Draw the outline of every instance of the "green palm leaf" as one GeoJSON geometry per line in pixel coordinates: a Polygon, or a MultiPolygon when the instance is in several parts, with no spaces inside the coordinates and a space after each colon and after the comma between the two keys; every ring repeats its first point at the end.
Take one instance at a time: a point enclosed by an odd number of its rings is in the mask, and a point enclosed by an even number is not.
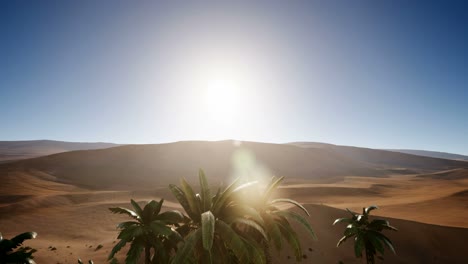
{"type": "Polygon", "coordinates": [[[344,236],[338,241],[337,246],[338,247],[349,238],[355,235],[353,234],[349,234],[351,235],[346,235],[344,236]]]}
{"type": "Polygon", "coordinates": [[[382,254],[384,254],[384,248],[382,243],[379,237],[372,233],[368,233],[366,237],[367,237],[368,241],[370,241],[372,245],[374,248],[375,249],[382,254]]]}
{"type": "Polygon", "coordinates": [[[279,226],[281,232],[291,247],[295,255],[297,261],[300,261],[302,258],[302,250],[297,234],[291,227],[287,221],[277,225],[279,226]]]}
{"type": "Polygon", "coordinates": [[[201,216],[201,221],[202,239],[202,243],[205,250],[210,251],[213,244],[214,235],[215,229],[215,218],[211,211],[206,211],[208,212],[204,212],[201,216]]]}
{"type": "Polygon", "coordinates": [[[317,240],[317,237],[310,224],[305,218],[298,214],[294,212],[290,211],[278,211],[274,213],[275,215],[282,216],[293,219],[294,220],[303,225],[307,230],[314,240],[317,240]]]}
{"type": "Polygon", "coordinates": [[[284,177],[277,178],[277,179],[274,177],[272,177],[271,182],[267,187],[267,188],[263,195],[263,199],[264,203],[266,203],[270,197],[271,195],[276,189],[282,181],[283,181],[284,177]]]}
{"type": "Polygon", "coordinates": [[[128,264],[137,264],[137,263],[144,248],[143,244],[141,241],[137,240],[132,243],[131,244],[129,251],[127,252],[127,256],[125,260],[125,263],[128,264]]]}
{"type": "Polygon", "coordinates": [[[367,226],[371,229],[374,229],[379,231],[385,229],[396,231],[398,230],[398,229],[394,227],[389,224],[389,221],[381,219],[375,219],[367,226]]]}
{"type": "Polygon", "coordinates": [[[125,240],[130,241],[134,238],[140,236],[144,234],[144,228],[139,225],[134,225],[136,226],[131,226],[127,228],[122,230],[118,236],[118,239],[122,239],[125,240]]]}
{"type": "Polygon", "coordinates": [[[138,220],[139,219],[139,215],[133,211],[126,208],[118,207],[114,207],[116,208],[109,208],[110,211],[115,214],[126,214],[131,217],[138,220]]]}
{"type": "Polygon", "coordinates": [[[154,201],[156,200],[151,200],[145,205],[140,216],[141,216],[143,222],[146,224],[150,223],[153,219],[152,219],[157,207],[158,202],[154,201]]]}
{"type": "Polygon", "coordinates": [[[215,196],[217,198],[213,200],[212,212],[216,215],[218,214],[220,210],[225,204],[224,204],[229,197],[232,193],[232,192],[237,185],[239,181],[239,178],[238,178],[232,182],[226,189],[215,196]]]}
{"type": "Polygon", "coordinates": [[[244,225],[245,226],[252,228],[262,235],[264,239],[268,239],[268,237],[266,234],[264,229],[257,223],[255,221],[239,217],[237,218],[235,218],[232,222],[232,224],[244,225]]]}
{"type": "Polygon", "coordinates": [[[362,235],[358,233],[355,238],[354,250],[356,258],[357,257],[361,257],[362,255],[362,250],[363,250],[365,245],[364,243],[364,239],[362,235]]]}
{"type": "Polygon", "coordinates": [[[155,217],[155,220],[159,220],[163,221],[168,224],[175,224],[179,223],[183,221],[184,217],[179,211],[175,210],[170,210],[172,211],[167,211],[162,213],[155,217]]]}
{"type": "Polygon", "coordinates": [[[202,211],[204,212],[208,210],[210,210],[212,201],[211,199],[212,199],[210,190],[206,177],[203,170],[200,169],[199,172],[199,178],[201,191],[202,211]]]}
{"type": "Polygon", "coordinates": [[[134,211],[137,215],[141,217],[143,214],[142,208],[139,205],[139,204],[132,199],[131,198],[131,203],[135,211],[134,211]]]}
{"type": "Polygon", "coordinates": [[[176,185],[170,184],[169,187],[171,191],[176,198],[187,214],[191,219],[195,219],[196,217],[195,213],[192,211],[190,205],[184,192],[178,187],[176,185]]]}
{"type": "Polygon", "coordinates": [[[222,237],[228,248],[232,250],[234,254],[239,260],[243,260],[248,259],[249,255],[249,252],[242,238],[228,225],[222,221],[217,219],[216,223],[216,227],[217,233],[218,231],[221,237],[222,237]]]}
{"type": "Polygon", "coordinates": [[[371,205],[373,206],[370,206],[366,208],[365,208],[364,212],[365,210],[365,214],[369,214],[370,212],[371,211],[377,209],[379,209],[379,207],[375,205],[371,205]]]}
{"type": "Polygon", "coordinates": [[[194,231],[187,236],[184,243],[182,247],[178,250],[176,255],[172,262],[174,264],[184,263],[188,263],[188,259],[192,257],[193,251],[197,243],[197,241],[199,241],[201,237],[201,229],[198,229],[194,231]]]}
{"type": "Polygon", "coordinates": [[[127,222],[122,222],[117,225],[117,228],[120,229],[125,229],[131,226],[137,225],[138,223],[139,222],[131,221],[125,221],[127,222]]]}
{"type": "Polygon", "coordinates": [[[388,237],[379,232],[374,231],[370,231],[370,233],[374,234],[377,237],[382,241],[383,241],[386,246],[395,254],[396,254],[396,252],[394,248],[393,244],[388,237]]]}
{"type": "Polygon", "coordinates": [[[20,234],[14,237],[10,240],[11,242],[12,249],[17,247],[21,245],[24,241],[24,240],[33,239],[37,237],[37,233],[35,232],[27,232],[20,234]]]}
{"type": "Polygon", "coordinates": [[[338,223],[345,222],[350,222],[353,220],[349,218],[339,218],[335,220],[333,224],[334,225],[338,223]]]}
{"type": "Polygon", "coordinates": [[[271,200],[271,204],[280,203],[289,203],[294,205],[298,207],[302,210],[308,215],[306,216],[310,216],[310,215],[306,208],[296,201],[295,201],[291,199],[286,199],[282,198],[284,199],[276,199],[272,201],[271,200]]]}
{"type": "Polygon", "coordinates": [[[281,232],[278,226],[273,219],[272,215],[267,214],[263,214],[266,229],[267,233],[269,236],[269,240],[273,242],[275,246],[278,251],[282,249],[282,237],[281,232]]]}
{"type": "Polygon", "coordinates": [[[244,264],[246,262],[254,264],[260,264],[267,263],[265,254],[266,254],[262,248],[259,244],[252,240],[243,239],[245,245],[248,250],[249,254],[249,258],[246,260],[244,260],[244,264]]]}
{"type": "Polygon", "coordinates": [[[108,257],[108,261],[109,260],[113,259],[115,254],[119,251],[126,245],[127,241],[125,240],[120,240],[113,248],[110,253],[108,257]]]}
{"type": "MultiPolygon", "coordinates": [[[[183,177],[181,180],[181,187],[185,194],[185,196],[187,200],[191,210],[195,215],[199,217],[199,216],[201,213],[199,206],[199,204],[197,201],[195,193],[192,188],[183,177]]],[[[196,220],[198,221],[200,219],[196,220]]]]}
{"type": "Polygon", "coordinates": [[[171,228],[165,225],[165,224],[166,223],[156,220],[152,222],[149,225],[154,234],[159,235],[168,236],[172,234],[171,228]]]}
{"type": "Polygon", "coordinates": [[[237,204],[232,207],[231,206],[231,210],[234,214],[234,215],[243,217],[249,219],[251,219],[255,221],[261,225],[263,225],[263,219],[258,211],[250,206],[242,204],[237,204]]]}

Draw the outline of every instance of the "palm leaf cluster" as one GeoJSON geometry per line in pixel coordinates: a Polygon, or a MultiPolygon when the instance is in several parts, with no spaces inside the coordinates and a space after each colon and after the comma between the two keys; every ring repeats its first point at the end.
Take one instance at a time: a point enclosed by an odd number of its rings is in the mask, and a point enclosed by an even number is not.
{"type": "Polygon", "coordinates": [[[145,264],[154,263],[168,263],[171,250],[175,249],[178,241],[182,239],[172,226],[176,225],[182,221],[183,217],[181,213],[177,211],[168,211],[160,213],[164,201],[162,198],[159,202],[152,200],[145,205],[142,209],[136,201],[130,200],[134,210],[120,207],[108,208],[112,213],[129,215],[133,220],[120,223],[117,227],[120,231],[118,237],[120,240],[113,248],[108,258],[109,260],[113,259],[115,254],[123,248],[127,243],[131,244],[126,257],[125,263],[130,264],[137,263],[143,250],[145,252],[145,264]]]}
{"type": "Polygon", "coordinates": [[[226,263],[227,259],[231,263],[271,263],[269,244],[273,243],[278,250],[282,250],[282,243],[283,239],[292,246],[298,261],[302,259],[302,252],[299,240],[289,221],[294,220],[305,226],[312,236],[316,237],[308,221],[297,213],[280,209],[276,206],[281,203],[289,203],[299,207],[306,215],[310,215],[303,206],[291,199],[271,199],[271,196],[284,178],[273,178],[270,184],[265,188],[263,192],[259,192],[257,182],[241,183],[239,178],[224,189],[218,188],[216,194],[212,195],[204,173],[201,169],[199,173],[200,192],[196,193],[190,185],[182,178],[180,187],[170,184],[171,190],[188,215],[189,221],[177,230],[186,238],[184,244],[177,253],[174,263],[182,263],[188,261],[203,263],[226,263]]]}
{"type": "Polygon", "coordinates": [[[213,192],[209,185],[204,172],[200,169],[198,178],[200,187],[198,192],[183,178],[180,182],[180,186],[170,184],[169,189],[185,211],[185,215],[177,211],[169,211],[161,213],[163,199],[159,202],[151,201],[142,208],[135,201],[131,200],[132,210],[120,207],[110,208],[110,212],[127,215],[134,220],[121,223],[117,226],[120,231],[118,237],[119,241],[109,255],[109,260],[113,259],[116,253],[129,243],[129,248],[125,263],[132,264],[136,263],[144,251],[145,264],[159,263],[271,263],[270,250],[270,243],[278,250],[283,249],[283,243],[291,246],[298,261],[302,260],[302,250],[298,237],[289,220],[296,221],[304,226],[315,239],[315,235],[307,220],[297,212],[281,209],[280,204],[289,203],[299,208],[305,215],[309,216],[307,210],[297,202],[289,199],[271,199],[283,178],[274,178],[264,189],[255,182],[242,182],[239,178],[224,188],[218,188],[213,192]]]}
{"type": "Polygon", "coordinates": [[[310,216],[309,212],[300,204],[294,200],[281,198],[272,199],[273,195],[284,178],[284,177],[277,178],[273,177],[263,192],[256,192],[261,194],[259,198],[250,200],[253,207],[258,211],[264,226],[266,235],[268,234],[267,239],[264,243],[268,255],[269,251],[269,245],[272,243],[278,252],[282,249],[283,241],[284,240],[290,245],[295,255],[297,261],[301,260],[303,255],[301,245],[297,234],[291,225],[289,220],[295,221],[302,225],[313,238],[317,240],[317,238],[309,222],[300,214],[290,210],[280,209],[279,204],[289,204],[295,206],[306,215],[310,216]]]}
{"type": "Polygon", "coordinates": [[[24,264],[28,263],[29,264],[34,263],[32,254],[37,251],[29,247],[22,247],[23,242],[28,239],[34,239],[38,234],[34,232],[26,232],[16,236],[11,239],[4,239],[0,232],[0,264],[15,263],[24,264]]]}
{"type": "Polygon", "coordinates": [[[395,227],[391,226],[387,220],[377,219],[370,220],[369,215],[372,210],[378,209],[378,206],[370,206],[363,209],[362,214],[358,214],[347,209],[351,216],[350,218],[339,218],[334,221],[333,225],[343,222],[348,224],[344,232],[344,236],[337,242],[337,247],[350,238],[354,236],[354,252],[356,257],[362,257],[362,251],[365,250],[367,263],[371,264],[375,263],[375,256],[377,253],[384,254],[384,246],[388,247],[394,254],[396,252],[390,239],[381,232],[384,230],[398,231],[395,227]]]}

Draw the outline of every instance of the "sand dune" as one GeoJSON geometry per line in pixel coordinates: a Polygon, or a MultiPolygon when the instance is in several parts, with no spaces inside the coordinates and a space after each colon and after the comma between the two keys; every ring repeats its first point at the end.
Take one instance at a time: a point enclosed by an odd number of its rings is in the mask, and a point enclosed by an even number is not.
{"type": "Polygon", "coordinates": [[[24,159],[47,155],[64,152],[76,150],[97,149],[113,147],[118,146],[118,144],[106,143],[90,143],[72,142],[68,142],[48,140],[30,140],[28,141],[0,141],[0,162],[4,161],[2,162],[13,160],[24,159]]]}
{"type": "Polygon", "coordinates": [[[434,172],[444,170],[467,167],[468,163],[457,161],[423,157],[387,151],[348,147],[333,146],[325,148],[306,148],[283,144],[273,144],[245,142],[240,146],[234,145],[232,141],[222,141],[218,142],[183,142],[153,145],[131,145],[105,149],[68,152],[6,164],[0,164],[0,171],[7,169],[18,170],[33,170],[40,171],[55,177],[60,181],[90,188],[113,188],[136,185],[164,186],[181,177],[186,177],[191,180],[194,171],[203,168],[211,179],[228,181],[231,177],[233,166],[233,156],[240,155],[250,155],[255,157],[253,162],[266,169],[271,174],[303,179],[321,179],[326,180],[334,177],[351,176],[378,176],[383,177],[395,174],[407,174],[409,170],[413,172],[434,172]]]}
{"type": "Polygon", "coordinates": [[[433,151],[420,150],[400,149],[389,149],[387,150],[392,151],[410,154],[421,156],[433,157],[438,158],[448,159],[459,160],[463,160],[468,161],[468,156],[464,155],[450,153],[433,151]]]}
{"type": "MultiPolygon", "coordinates": [[[[108,213],[107,207],[128,206],[130,197],[142,201],[164,197],[166,208],[180,208],[166,186],[170,183],[177,183],[180,177],[185,177],[194,182],[199,167],[204,168],[212,184],[229,182],[235,162],[233,157],[240,153],[244,163],[256,165],[245,169],[244,173],[251,174],[257,173],[256,168],[268,169],[268,174],[285,175],[286,179],[279,195],[293,198],[306,205],[312,215],[310,219],[319,236],[319,243],[302,237],[306,256],[305,263],[361,263],[354,258],[349,244],[337,249],[335,245],[341,234],[343,227],[331,227],[333,220],[346,214],[342,209],[349,208],[356,211],[371,204],[378,204],[382,209],[374,211],[376,215],[394,218],[391,222],[401,231],[390,235],[397,247],[398,256],[394,256],[388,251],[386,263],[462,263],[466,259],[461,248],[468,233],[467,207],[468,201],[468,170],[465,166],[466,162],[430,158],[385,151],[334,146],[316,147],[303,147],[291,145],[244,142],[240,147],[229,141],[217,142],[183,142],[170,144],[126,146],[97,150],[75,151],[9,163],[0,165],[0,231],[7,237],[20,232],[33,230],[39,233],[38,238],[26,244],[39,249],[37,256],[38,263],[76,263],[77,258],[92,259],[99,263],[103,263],[116,238],[115,225],[126,218],[108,213]],[[95,250],[98,244],[103,244],[103,249],[95,250]],[[58,250],[50,250],[50,245],[58,250]]],[[[276,258],[277,263],[294,263],[290,253],[286,251],[276,258]]]]}

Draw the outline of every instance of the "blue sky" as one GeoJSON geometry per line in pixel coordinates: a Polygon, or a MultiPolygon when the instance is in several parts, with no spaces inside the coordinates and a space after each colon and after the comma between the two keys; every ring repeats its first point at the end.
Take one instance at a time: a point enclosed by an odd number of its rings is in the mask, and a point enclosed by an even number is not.
{"type": "Polygon", "coordinates": [[[0,140],[49,139],[72,141],[102,141],[122,143],[154,143],[196,139],[203,140],[233,139],[271,142],[314,141],[377,148],[414,148],[468,154],[468,6],[462,1],[271,1],[224,3],[209,1],[201,3],[184,3],[176,1],[21,1],[1,1],[0,6],[0,140]]]}

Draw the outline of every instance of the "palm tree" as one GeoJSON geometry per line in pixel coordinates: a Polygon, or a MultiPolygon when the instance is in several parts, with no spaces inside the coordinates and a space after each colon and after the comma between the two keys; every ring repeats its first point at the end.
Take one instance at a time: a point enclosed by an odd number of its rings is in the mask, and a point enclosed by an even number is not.
{"type": "Polygon", "coordinates": [[[185,242],[179,249],[174,259],[174,263],[190,263],[194,262],[203,263],[265,263],[265,257],[260,247],[250,235],[252,231],[261,236],[266,237],[264,230],[259,224],[247,217],[249,211],[239,209],[242,204],[242,200],[236,194],[249,187],[255,184],[255,182],[249,182],[241,185],[239,179],[236,180],[224,189],[218,188],[217,193],[212,195],[204,172],[199,170],[200,193],[195,193],[192,187],[187,183],[185,179],[181,179],[181,187],[171,184],[169,187],[172,192],[184,209],[188,216],[184,225],[177,229],[185,238],[185,242]],[[247,226],[251,229],[249,233],[243,232],[247,226]]]}
{"type": "Polygon", "coordinates": [[[289,221],[289,220],[293,220],[304,226],[313,239],[317,239],[317,238],[309,222],[301,215],[293,211],[283,210],[277,207],[278,204],[287,203],[294,205],[304,212],[308,216],[310,216],[309,212],[299,203],[290,199],[280,198],[272,199],[272,196],[276,191],[281,182],[283,181],[284,177],[272,177],[271,181],[266,187],[263,192],[258,192],[258,190],[253,190],[249,197],[258,197],[250,199],[250,206],[258,211],[260,218],[260,223],[265,229],[268,238],[262,242],[268,263],[271,263],[270,250],[269,244],[273,244],[279,252],[282,248],[282,239],[284,238],[293,250],[297,261],[301,261],[302,257],[302,250],[300,242],[296,232],[293,229],[289,221]]]}
{"type": "Polygon", "coordinates": [[[13,263],[23,264],[30,263],[28,264],[36,263],[32,260],[33,258],[32,254],[37,251],[29,247],[22,247],[18,248],[25,240],[29,239],[33,239],[37,236],[37,232],[28,232],[20,234],[14,237],[10,240],[4,238],[0,232],[0,264],[13,263]]]}
{"type": "Polygon", "coordinates": [[[152,200],[145,205],[143,209],[132,199],[131,202],[134,210],[120,207],[108,208],[112,213],[125,214],[133,218],[133,221],[122,222],[116,226],[121,230],[117,238],[121,240],[114,246],[107,260],[113,259],[115,254],[123,248],[128,243],[130,243],[130,248],[126,257],[125,263],[130,264],[136,264],[143,250],[145,253],[145,264],[156,263],[168,263],[171,256],[171,252],[176,246],[178,241],[182,239],[180,236],[171,226],[175,226],[183,220],[183,215],[176,210],[160,213],[164,200],[162,199],[158,202],[152,200]],[[151,256],[151,249],[155,250],[153,256],[151,256]]]}
{"type": "Polygon", "coordinates": [[[392,243],[389,238],[382,234],[382,231],[386,229],[389,230],[397,231],[396,227],[391,226],[387,220],[377,219],[370,221],[369,214],[373,209],[378,209],[376,205],[363,208],[363,214],[358,214],[353,212],[348,209],[346,210],[351,214],[352,218],[340,218],[335,220],[333,224],[334,225],[341,222],[349,223],[344,231],[344,235],[337,244],[337,247],[346,240],[351,237],[355,237],[354,251],[356,257],[362,257],[362,252],[365,248],[366,256],[367,264],[374,264],[375,260],[374,258],[378,251],[382,256],[384,253],[384,245],[386,246],[395,254],[395,250],[392,243]]]}

